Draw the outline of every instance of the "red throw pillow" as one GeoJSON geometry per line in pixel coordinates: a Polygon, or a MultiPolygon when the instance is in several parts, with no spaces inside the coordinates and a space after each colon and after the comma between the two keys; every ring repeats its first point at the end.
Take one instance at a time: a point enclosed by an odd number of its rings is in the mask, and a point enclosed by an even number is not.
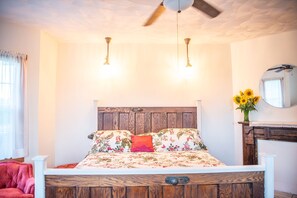
{"type": "Polygon", "coordinates": [[[133,152],[154,152],[154,150],[152,142],[152,136],[131,136],[132,143],[131,150],[133,152]]]}

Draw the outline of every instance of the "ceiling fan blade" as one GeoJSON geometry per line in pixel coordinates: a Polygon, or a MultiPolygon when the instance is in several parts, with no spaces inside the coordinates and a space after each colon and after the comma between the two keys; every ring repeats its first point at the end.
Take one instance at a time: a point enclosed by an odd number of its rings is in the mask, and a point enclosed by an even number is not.
{"type": "Polygon", "coordinates": [[[148,26],[155,22],[160,15],[165,11],[165,6],[164,8],[163,2],[162,2],[153,13],[143,26],[148,26]]]}
{"type": "Polygon", "coordinates": [[[203,12],[209,16],[213,18],[217,16],[222,12],[218,10],[211,5],[206,2],[207,1],[201,0],[194,0],[194,2],[192,6],[203,12]]]}
{"type": "Polygon", "coordinates": [[[284,70],[292,71],[291,70],[293,69],[292,65],[283,64],[281,65],[280,66],[267,69],[267,71],[271,71],[275,70],[275,72],[280,72],[284,70]]]}

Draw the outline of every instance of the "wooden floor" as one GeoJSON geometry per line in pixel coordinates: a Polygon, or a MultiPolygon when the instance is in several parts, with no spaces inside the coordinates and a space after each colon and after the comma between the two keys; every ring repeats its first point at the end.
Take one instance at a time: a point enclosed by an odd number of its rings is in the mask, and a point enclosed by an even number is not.
{"type": "Polygon", "coordinates": [[[275,196],[273,197],[278,198],[297,198],[297,195],[295,194],[286,193],[286,192],[275,191],[275,196]]]}

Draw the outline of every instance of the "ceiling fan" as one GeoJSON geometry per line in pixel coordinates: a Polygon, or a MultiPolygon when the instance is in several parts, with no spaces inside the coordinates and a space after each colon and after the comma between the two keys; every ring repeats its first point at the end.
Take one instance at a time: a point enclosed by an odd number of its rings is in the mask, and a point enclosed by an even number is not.
{"type": "Polygon", "coordinates": [[[144,26],[148,26],[155,22],[160,15],[166,10],[166,8],[176,11],[179,13],[183,10],[184,10],[192,6],[197,9],[201,11],[207,15],[213,18],[219,15],[221,12],[217,9],[205,1],[203,0],[163,0],[160,4],[155,10],[150,17],[146,22],[144,25],[144,26]]]}
{"type": "Polygon", "coordinates": [[[273,68],[268,69],[267,71],[271,71],[275,70],[275,72],[280,72],[284,70],[287,70],[289,73],[293,68],[293,66],[291,65],[286,64],[282,64],[278,66],[273,68]]]}

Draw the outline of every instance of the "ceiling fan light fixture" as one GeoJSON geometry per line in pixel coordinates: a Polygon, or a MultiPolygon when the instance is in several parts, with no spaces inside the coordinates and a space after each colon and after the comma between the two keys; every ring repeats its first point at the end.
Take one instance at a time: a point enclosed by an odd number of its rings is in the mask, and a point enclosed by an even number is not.
{"type": "Polygon", "coordinates": [[[194,0],[164,0],[163,3],[165,7],[171,10],[178,12],[182,11],[192,6],[194,2],[194,0]]]}
{"type": "Polygon", "coordinates": [[[212,18],[214,18],[218,16],[221,12],[221,11],[215,8],[215,7],[208,3],[204,0],[163,0],[154,11],[152,14],[145,23],[144,26],[148,26],[154,23],[162,14],[166,9],[169,9],[179,13],[184,10],[192,6],[193,7],[212,18]]]}
{"type": "Polygon", "coordinates": [[[266,71],[273,71],[278,73],[282,71],[292,72],[291,71],[293,70],[293,66],[291,65],[286,64],[283,64],[279,65],[275,66],[277,67],[270,68],[266,71]]]}

